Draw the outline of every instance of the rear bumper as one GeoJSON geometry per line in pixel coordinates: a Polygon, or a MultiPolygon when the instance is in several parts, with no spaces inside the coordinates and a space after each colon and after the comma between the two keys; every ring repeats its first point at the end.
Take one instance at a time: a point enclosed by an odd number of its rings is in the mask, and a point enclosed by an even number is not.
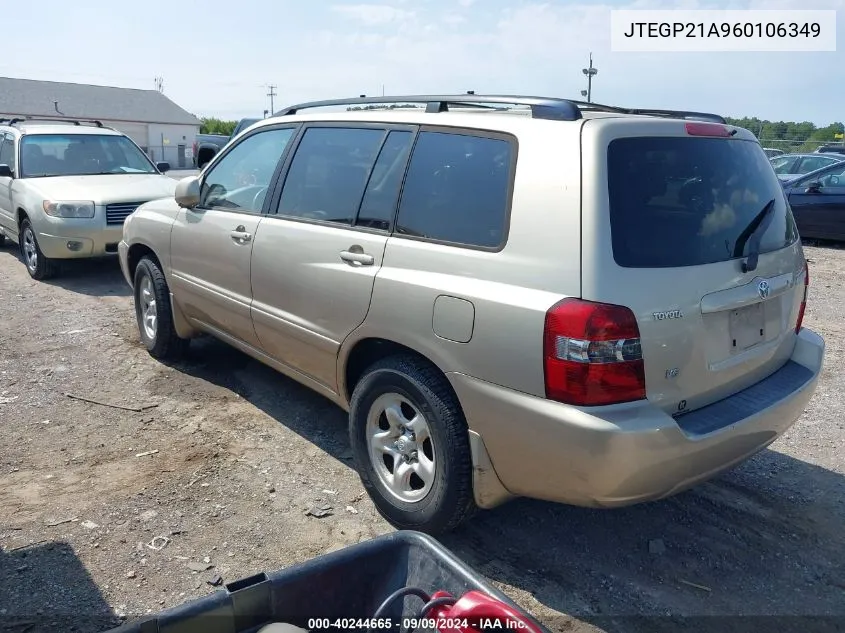
{"type": "MultiPolygon", "coordinates": [[[[470,429],[482,438],[491,466],[503,487],[509,494],[591,507],[615,507],[666,497],[703,481],[757,453],[779,437],[800,417],[816,388],[823,364],[824,342],[819,335],[805,328],[800,332],[790,361],[775,374],[739,393],[676,420],[647,401],[592,409],[572,407],[508,389],[461,374],[447,374],[463,406],[470,429]]],[[[492,499],[484,507],[497,505],[492,499]]]]}

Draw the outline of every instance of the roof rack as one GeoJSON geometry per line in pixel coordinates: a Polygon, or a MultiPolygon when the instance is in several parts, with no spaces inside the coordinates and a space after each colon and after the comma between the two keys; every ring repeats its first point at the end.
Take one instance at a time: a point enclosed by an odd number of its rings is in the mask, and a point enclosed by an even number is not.
{"type": "Polygon", "coordinates": [[[726,119],[720,115],[711,113],[692,111],[659,109],[647,108],[627,108],[594,103],[590,102],[572,101],[576,104],[583,110],[589,110],[607,112],[615,112],[623,114],[650,116],[672,118],[679,118],[727,124],[726,119]]]}
{"type": "Polygon", "coordinates": [[[727,122],[722,116],[710,113],[646,108],[637,109],[606,105],[560,98],[508,95],[477,95],[472,92],[462,95],[428,95],[365,97],[326,100],[302,103],[288,107],[273,114],[273,116],[283,116],[297,114],[300,110],[323,107],[380,104],[425,104],[425,110],[430,113],[447,112],[452,107],[476,107],[482,104],[519,105],[529,107],[533,118],[541,119],[574,121],[582,118],[582,111],[597,111],[613,113],[699,120],[726,124],[727,122]]]}
{"type": "Polygon", "coordinates": [[[67,123],[79,126],[85,123],[92,124],[99,128],[103,128],[105,127],[100,120],[73,119],[69,119],[42,117],[15,117],[17,118],[5,119],[0,119],[0,122],[7,121],[6,125],[12,126],[22,122],[32,122],[30,121],[57,123],[67,123]]]}
{"type": "Polygon", "coordinates": [[[467,94],[465,95],[428,95],[365,97],[308,102],[288,107],[274,114],[275,117],[295,114],[301,110],[322,107],[396,103],[409,104],[418,103],[426,105],[426,112],[447,112],[450,106],[461,107],[470,107],[482,104],[522,105],[530,107],[533,118],[572,121],[582,118],[580,110],[574,102],[564,99],[540,97],[505,95],[483,95],[467,94]]]}

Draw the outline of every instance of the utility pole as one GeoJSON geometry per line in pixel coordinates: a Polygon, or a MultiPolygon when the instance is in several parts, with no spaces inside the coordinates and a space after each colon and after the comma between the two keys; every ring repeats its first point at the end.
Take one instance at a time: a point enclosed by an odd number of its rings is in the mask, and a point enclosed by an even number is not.
{"type": "Polygon", "coordinates": [[[589,60],[589,67],[582,69],[583,74],[587,77],[588,82],[587,95],[587,102],[591,104],[591,86],[592,78],[598,73],[598,69],[593,66],[592,57],[592,53],[590,53],[589,60]]]}
{"type": "Polygon", "coordinates": [[[276,87],[275,85],[270,85],[268,95],[267,95],[270,99],[270,113],[272,114],[275,112],[274,107],[274,97],[278,95],[275,91],[276,87]]]}

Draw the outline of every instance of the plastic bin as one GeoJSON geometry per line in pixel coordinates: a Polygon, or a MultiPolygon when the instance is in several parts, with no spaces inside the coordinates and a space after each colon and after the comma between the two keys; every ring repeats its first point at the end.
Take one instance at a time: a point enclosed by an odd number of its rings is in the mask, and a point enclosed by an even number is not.
{"type": "MultiPolygon", "coordinates": [[[[286,622],[312,631],[332,629],[309,627],[309,620],[315,618],[324,620],[372,618],[384,600],[396,590],[408,586],[418,587],[431,594],[438,590],[444,590],[457,597],[472,589],[482,591],[516,609],[542,632],[548,631],[505,595],[485,582],[481,577],[435,540],[424,534],[411,531],[398,531],[324,555],[273,573],[263,573],[225,585],[223,590],[153,616],[148,616],[113,629],[109,633],[251,633],[272,622],[286,622]]],[[[419,598],[408,596],[395,601],[385,616],[392,619],[394,633],[399,632],[402,617],[415,617],[423,604],[419,598]]],[[[342,628],[346,632],[358,629],[342,628]]]]}

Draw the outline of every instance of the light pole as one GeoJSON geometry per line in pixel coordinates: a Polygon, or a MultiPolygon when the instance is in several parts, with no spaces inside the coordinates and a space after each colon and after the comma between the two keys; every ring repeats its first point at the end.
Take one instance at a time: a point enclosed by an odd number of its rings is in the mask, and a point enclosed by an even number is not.
{"type": "Polygon", "coordinates": [[[582,69],[583,74],[587,76],[588,86],[586,95],[587,97],[587,102],[590,103],[591,101],[591,86],[592,78],[598,73],[598,69],[593,67],[592,58],[592,53],[590,53],[589,62],[589,67],[582,69]]]}

